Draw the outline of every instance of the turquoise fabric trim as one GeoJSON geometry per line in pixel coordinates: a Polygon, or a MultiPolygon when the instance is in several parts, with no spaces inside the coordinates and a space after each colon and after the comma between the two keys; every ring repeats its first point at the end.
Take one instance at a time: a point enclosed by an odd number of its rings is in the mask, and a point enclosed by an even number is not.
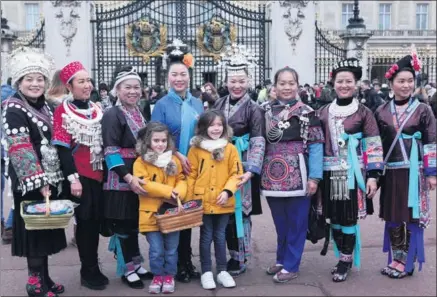
{"type": "Polygon", "coordinates": [[[348,169],[348,190],[355,190],[355,178],[359,188],[364,192],[366,192],[365,182],[361,171],[358,156],[356,150],[360,142],[358,140],[362,138],[363,134],[361,133],[351,134],[342,133],[342,139],[348,142],[347,151],[349,168],[348,169]]]}
{"type": "Polygon", "coordinates": [[[338,259],[340,255],[338,248],[334,239],[333,238],[333,234],[332,230],[339,230],[341,229],[341,225],[335,224],[331,224],[331,241],[333,242],[333,246],[334,254],[338,259]]]}
{"type": "Polygon", "coordinates": [[[120,277],[124,275],[127,269],[126,270],[126,265],[123,254],[120,241],[120,237],[124,239],[128,237],[127,235],[123,235],[115,233],[110,239],[108,250],[116,255],[117,260],[117,264],[116,275],[120,277]]]}
{"type": "Polygon", "coordinates": [[[192,106],[192,101],[194,97],[193,97],[189,91],[186,92],[186,99],[182,100],[178,94],[171,88],[168,93],[168,96],[177,103],[182,105],[181,110],[181,130],[179,142],[179,152],[186,156],[188,153],[189,147],[189,143],[194,134],[195,127],[197,123],[199,114],[197,112],[192,106]]]}
{"type": "Polygon", "coordinates": [[[356,238],[355,246],[354,251],[354,256],[353,260],[354,264],[357,268],[360,268],[361,264],[361,254],[360,256],[361,250],[361,246],[360,229],[358,223],[357,225],[351,226],[342,226],[342,232],[345,234],[355,234],[356,238]]]}
{"type": "MultiPolygon", "coordinates": [[[[241,190],[238,190],[235,194],[235,215],[237,234],[237,238],[243,238],[244,236],[243,217],[243,208],[242,203],[241,190]]],[[[245,135],[238,137],[234,136],[232,139],[235,144],[236,147],[240,158],[240,161],[242,161],[243,152],[248,150],[249,146],[249,134],[245,134],[245,135]]]]}
{"type": "Polygon", "coordinates": [[[118,153],[114,154],[113,154],[105,156],[105,159],[108,170],[112,170],[114,168],[118,166],[124,165],[124,162],[120,154],[118,153]]]}
{"type": "Polygon", "coordinates": [[[422,137],[421,132],[416,132],[412,135],[409,135],[402,133],[402,139],[412,139],[412,146],[410,154],[410,162],[409,179],[408,202],[408,207],[412,207],[412,215],[414,219],[419,219],[419,173],[418,175],[419,169],[419,160],[418,145],[416,139],[421,139],[422,137]]]}

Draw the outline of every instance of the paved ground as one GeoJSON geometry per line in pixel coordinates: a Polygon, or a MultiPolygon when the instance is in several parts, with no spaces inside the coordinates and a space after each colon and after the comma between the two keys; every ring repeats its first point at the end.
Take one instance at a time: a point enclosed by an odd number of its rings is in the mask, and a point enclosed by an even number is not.
{"type": "MultiPolygon", "coordinates": [[[[275,284],[270,276],[265,274],[265,268],[274,262],[276,238],[273,224],[268,206],[264,203],[264,214],[253,219],[254,230],[254,257],[250,262],[248,272],[236,280],[238,286],[234,289],[228,289],[220,288],[213,291],[206,291],[201,288],[199,281],[194,281],[189,284],[177,284],[175,295],[188,296],[369,296],[436,296],[436,227],[435,222],[425,231],[426,262],[421,272],[416,272],[414,276],[401,280],[393,280],[381,275],[378,271],[385,265],[387,260],[386,255],[382,253],[382,245],[383,223],[375,216],[371,216],[361,223],[363,249],[362,250],[362,267],[360,271],[353,270],[346,283],[332,283],[330,269],[336,262],[331,249],[326,256],[320,256],[321,244],[314,245],[307,242],[301,266],[300,277],[286,284],[275,284]]],[[[59,254],[49,258],[50,273],[55,282],[60,282],[66,286],[65,296],[145,296],[149,295],[146,290],[134,290],[127,287],[115,276],[115,261],[112,255],[107,250],[108,239],[102,238],[100,246],[100,256],[104,272],[110,279],[110,284],[105,291],[92,291],[80,286],[79,273],[80,266],[76,247],[70,246],[59,254]]],[[[4,245],[0,247],[1,255],[1,296],[23,296],[27,294],[24,287],[27,275],[26,261],[22,258],[10,257],[10,245],[4,245]]],[[[200,267],[198,253],[198,228],[193,235],[194,260],[195,266],[200,267]]],[[[141,249],[146,259],[148,249],[146,240],[141,235],[140,240],[141,249]]],[[[432,209],[435,210],[435,191],[432,195],[432,209]]],[[[6,201],[5,213],[7,211],[10,201],[6,201]]],[[[68,230],[68,238],[72,233],[71,226],[68,230]]],[[[144,267],[149,267],[147,261],[144,267]]]]}

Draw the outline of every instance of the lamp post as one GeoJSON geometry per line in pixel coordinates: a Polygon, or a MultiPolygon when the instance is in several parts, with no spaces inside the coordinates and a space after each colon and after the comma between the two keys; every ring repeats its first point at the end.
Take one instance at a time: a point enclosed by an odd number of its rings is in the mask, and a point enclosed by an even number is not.
{"type": "Polygon", "coordinates": [[[17,38],[16,34],[11,30],[7,23],[8,23],[7,19],[2,17],[1,18],[1,66],[2,64],[1,71],[1,80],[3,84],[6,81],[9,76],[9,69],[6,69],[8,68],[3,66],[6,65],[10,52],[11,54],[13,41],[17,38]]]}
{"type": "Polygon", "coordinates": [[[345,42],[347,58],[357,58],[361,62],[363,69],[363,75],[362,79],[368,79],[368,68],[367,45],[367,41],[372,35],[371,31],[366,30],[366,27],[364,23],[364,19],[359,16],[359,1],[355,0],[353,10],[354,16],[349,19],[349,23],[346,28],[346,32],[339,35],[345,42]]]}

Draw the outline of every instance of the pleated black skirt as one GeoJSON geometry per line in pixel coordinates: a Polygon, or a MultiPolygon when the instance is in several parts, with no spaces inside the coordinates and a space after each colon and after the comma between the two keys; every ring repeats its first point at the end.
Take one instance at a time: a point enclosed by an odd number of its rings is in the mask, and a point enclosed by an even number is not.
{"type": "Polygon", "coordinates": [[[103,214],[105,219],[126,220],[138,220],[139,212],[139,200],[138,195],[133,192],[124,191],[105,190],[103,193],[103,214]]]}

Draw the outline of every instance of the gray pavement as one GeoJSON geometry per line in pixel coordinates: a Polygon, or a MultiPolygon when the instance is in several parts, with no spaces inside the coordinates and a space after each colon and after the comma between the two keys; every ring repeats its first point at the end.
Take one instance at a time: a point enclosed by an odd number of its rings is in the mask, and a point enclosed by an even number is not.
{"type": "MultiPolygon", "coordinates": [[[[374,215],[361,222],[362,238],[362,266],[359,272],[354,268],[345,283],[332,283],[330,269],[337,262],[333,254],[331,245],[327,256],[320,256],[321,243],[314,245],[307,241],[298,279],[285,284],[275,284],[270,276],[265,274],[265,269],[275,261],[276,236],[270,212],[267,204],[263,201],[264,215],[253,217],[253,245],[254,255],[245,274],[236,279],[237,287],[233,289],[219,288],[213,291],[207,291],[202,289],[199,281],[193,281],[189,284],[176,283],[176,296],[385,296],[436,296],[436,226],[434,220],[425,233],[426,262],[421,272],[416,271],[414,276],[399,280],[390,279],[380,274],[379,270],[386,265],[387,257],[382,251],[383,222],[374,215]]],[[[71,245],[65,250],[49,259],[50,274],[54,281],[59,282],[65,285],[66,291],[62,296],[148,296],[147,287],[143,290],[134,290],[127,287],[115,275],[115,267],[116,263],[111,253],[107,251],[108,239],[102,237],[100,243],[100,259],[102,263],[103,272],[110,278],[110,284],[105,291],[94,291],[81,287],[79,276],[80,267],[77,249],[71,245]]],[[[24,258],[11,257],[10,245],[4,245],[0,247],[1,257],[1,287],[0,292],[1,296],[26,296],[25,283],[27,279],[27,273],[26,262],[24,258]]],[[[194,264],[200,269],[198,246],[199,231],[197,227],[193,234],[192,244],[194,251],[194,264]]],[[[144,257],[148,258],[148,245],[144,236],[140,236],[140,247],[144,257]]],[[[432,195],[432,210],[435,210],[435,191],[432,195]]],[[[5,214],[6,216],[10,202],[6,197],[5,214]]],[[[72,234],[72,226],[66,231],[70,239],[72,234]]],[[[374,204],[378,204],[378,198],[375,198],[374,204]]],[[[144,267],[148,267],[147,259],[144,267]]]]}

